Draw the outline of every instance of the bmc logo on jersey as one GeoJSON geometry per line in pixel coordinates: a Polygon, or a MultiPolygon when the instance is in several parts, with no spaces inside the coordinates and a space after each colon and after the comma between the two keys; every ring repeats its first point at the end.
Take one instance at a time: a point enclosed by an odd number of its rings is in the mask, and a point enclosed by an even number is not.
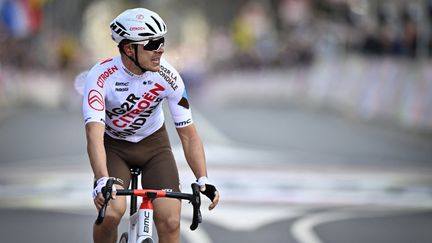
{"type": "Polygon", "coordinates": [[[179,122],[175,122],[175,126],[178,127],[182,127],[192,123],[192,120],[191,119],[187,119],[189,120],[179,122]]]}
{"type": "Polygon", "coordinates": [[[95,91],[94,89],[90,91],[88,97],[88,103],[91,108],[97,111],[103,111],[104,109],[104,99],[102,94],[96,90],[95,91]]]}

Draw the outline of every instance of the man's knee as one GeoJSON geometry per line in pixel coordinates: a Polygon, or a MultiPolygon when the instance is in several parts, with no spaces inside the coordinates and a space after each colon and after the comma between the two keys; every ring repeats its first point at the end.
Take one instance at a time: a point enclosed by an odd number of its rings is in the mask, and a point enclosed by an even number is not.
{"type": "Polygon", "coordinates": [[[126,206],[121,203],[116,203],[116,205],[112,205],[107,208],[106,214],[104,219],[101,225],[104,229],[111,230],[117,228],[120,223],[123,216],[126,210],[126,206]]]}
{"type": "Polygon", "coordinates": [[[153,202],[154,210],[155,222],[157,229],[159,235],[165,235],[163,234],[172,235],[178,235],[180,228],[180,216],[181,204],[178,199],[162,198],[161,199],[157,199],[153,202]]]}
{"type": "Polygon", "coordinates": [[[170,215],[168,216],[167,216],[158,220],[157,225],[158,232],[162,232],[167,233],[177,232],[180,228],[180,217],[177,215],[170,215]]]}
{"type": "Polygon", "coordinates": [[[121,218],[120,218],[116,216],[110,215],[106,215],[104,219],[104,220],[100,226],[104,228],[106,230],[110,230],[110,231],[117,228],[120,222],[121,218]]]}

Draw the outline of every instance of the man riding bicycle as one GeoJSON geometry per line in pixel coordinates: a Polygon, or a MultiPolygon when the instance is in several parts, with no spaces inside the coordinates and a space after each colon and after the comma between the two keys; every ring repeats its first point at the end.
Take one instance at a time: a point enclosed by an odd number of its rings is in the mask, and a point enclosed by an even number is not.
{"type": "MultiPolygon", "coordinates": [[[[83,112],[87,141],[87,151],[95,179],[93,196],[96,209],[102,207],[104,200],[101,192],[109,177],[117,178],[115,188],[128,188],[131,179],[130,168],[139,167],[142,171],[142,187],[148,189],[161,189],[171,191],[179,191],[179,176],[164,123],[164,116],[161,103],[166,100],[183,148],[186,159],[198,182],[201,191],[213,201],[208,209],[213,209],[219,202],[219,193],[208,180],[203,145],[194,125],[184,83],[176,70],[162,57],[167,29],[165,23],[157,13],[143,8],[125,10],[111,22],[110,26],[113,40],[118,44],[120,55],[98,63],[87,74],[84,92],[83,112]]],[[[181,203],[178,199],[161,198],[153,200],[154,217],[160,243],[172,243],[180,241],[180,215],[181,203]]],[[[126,197],[115,197],[114,191],[114,198],[107,209],[105,219],[101,225],[95,225],[93,229],[94,242],[115,242],[117,238],[117,228],[127,206],[126,197]]]]}

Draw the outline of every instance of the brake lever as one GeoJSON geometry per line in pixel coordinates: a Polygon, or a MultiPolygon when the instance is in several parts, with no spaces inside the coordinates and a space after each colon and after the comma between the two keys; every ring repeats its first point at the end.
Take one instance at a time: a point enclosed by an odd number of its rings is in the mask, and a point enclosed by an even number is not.
{"type": "Polygon", "coordinates": [[[114,182],[114,181],[111,177],[107,182],[105,187],[102,188],[102,193],[104,197],[104,203],[101,209],[99,210],[97,219],[96,219],[95,223],[96,225],[100,225],[103,221],[106,213],[106,209],[109,201],[111,199],[112,193],[112,189],[114,182]]]}
{"type": "Polygon", "coordinates": [[[194,231],[202,221],[202,217],[200,209],[201,204],[200,191],[200,186],[196,183],[194,183],[191,185],[192,189],[192,197],[191,202],[193,206],[193,214],[192,223],[190,227],[191,230],[194,231]]]}

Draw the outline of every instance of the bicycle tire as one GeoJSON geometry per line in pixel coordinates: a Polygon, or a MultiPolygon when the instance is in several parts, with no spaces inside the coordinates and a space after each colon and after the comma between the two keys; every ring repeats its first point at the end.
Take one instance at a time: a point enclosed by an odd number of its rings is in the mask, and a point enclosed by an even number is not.
{"type": "Polygon", "coordinates": [[[119,243],[128,243],[128,234],[129,233],[126,232],[122,233],[122,234],[120,238],[119,243]]]}

